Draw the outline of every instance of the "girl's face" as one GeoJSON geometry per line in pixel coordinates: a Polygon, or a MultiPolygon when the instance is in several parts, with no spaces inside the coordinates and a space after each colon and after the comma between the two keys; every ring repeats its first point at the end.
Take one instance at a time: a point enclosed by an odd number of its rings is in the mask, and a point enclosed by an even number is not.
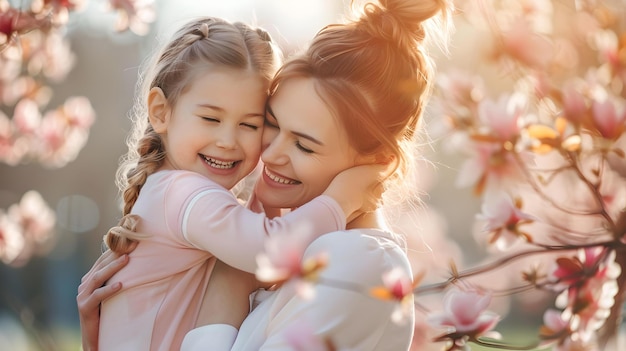
{"type": "Polygon", "coordinates": [[[249,71],[218,67],[211,67],[197,75],[188,88],[184,90],[173,108],[169,108],[166,101],[162,106],[158,103],[166,98],[159,95],[160,89],[156,89],[157,96],[149,100],[151,123],[156,131],[162,135],[166,151],[166,159],[163,168],[192,171],[203,175],[229,190],[254,169],[260,157],[266,98],[266,81],[249,71]]]}
{"type": "Polygon", "coordinates": [[[300,206],[322,193],[339,172],[355,165],[358,159],[358,153],[349,145],[345,129],[334,116],[315,90],[315,80],[308,78],[291,78],[282,82],[278,90],[269,101],[267,111],[264,144],[268,145],[261,157],[265,167],[255,189],[258,199],[267,207],[291,208],[300,206]]]}

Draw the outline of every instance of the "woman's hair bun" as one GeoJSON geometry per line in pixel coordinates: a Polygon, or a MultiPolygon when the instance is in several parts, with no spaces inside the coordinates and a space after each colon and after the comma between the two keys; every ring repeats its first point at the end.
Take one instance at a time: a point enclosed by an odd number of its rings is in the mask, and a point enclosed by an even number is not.
{"type": "Polygon", "coordinates": [[[450,8],[449,0],[379,0],[379,3],[372,2],[368,2],[363,6],[359,24],[368,30],[372,35],[391,42],[394,42],[401,46],[408,40],[412,42],[422,42],[425,38],[425,31],[423,22],[450,8]]]}

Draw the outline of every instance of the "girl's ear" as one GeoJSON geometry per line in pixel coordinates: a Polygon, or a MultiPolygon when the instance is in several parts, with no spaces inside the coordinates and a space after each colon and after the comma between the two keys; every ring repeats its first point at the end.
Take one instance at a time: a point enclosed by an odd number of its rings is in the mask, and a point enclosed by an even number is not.
{"type": "Polygon", "coordinates": [[[147,103],[148,111],[149,121],[153,128],[156,133],[165,133],[170,119],[170,111],[167,99],[161,89],[157,87],[155,87],[150,90],[147,103]]]}

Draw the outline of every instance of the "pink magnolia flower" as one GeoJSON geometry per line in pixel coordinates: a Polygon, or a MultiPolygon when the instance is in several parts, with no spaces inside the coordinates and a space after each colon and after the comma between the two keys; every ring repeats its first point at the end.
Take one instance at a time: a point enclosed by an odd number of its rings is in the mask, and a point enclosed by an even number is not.
{"type": "Polygon", "coordinates": [[[14,221],[2,211],[0,211],[0,260],[6,264],[12,264],[21,253],[23,251],[25,244],[25,239],[20,227],[19,224],[14,221]]]}
{"type": "Polygon", "coordinates": [[[532,242],[532,237],[527,233],[522,231],[520,227],[525,224],[532,223],[536,218],[521,211],[522,203],[518,198],[515,202],[507,194],[500,194],[502,195],[486,197],[482,205],[482,212],[477,215],[477,219],[485,221],[483,230],[489,233],[489,244],[494,244],[500,250],[507,250],[521,240],[532,242]]]}
{"type": "Polygon", "coordinates": [[[464,290],[454,289],[448,291],[444,297],[443,301],[444,305],[444,311],[432,313],[428,317],[429,324],[436,328],[444,328],[448,330],[446,334],[438,338],[437,341],[451,340],[455,345],[468,339],[475,339],[481,336],[496,335],[492,331],[501,318],[496,314],[486,310],[491,301],[491,295],[487,293],[476,290],[464,290]]]}
{"type": "Polygon", "coordinates": [[[562,90],[563,116],[573,123],[580,124],[583,120],[586,114],[588,109],[587,102],[584,96],[577,87],[575,87],[573,82],[569,82],[571,83],[565,85],[562,90]]]}
{"type": "Polygon", "coordinates": [[[58,31],[51,31],[40,39],[39,48],[32,56],[29,60],[29,69],[34,71],[35,67],[42,72],[45,77],[56,82],[62,81],[72,69],[76,60],[75,56],[71,49],[69,41],[58,31]]]}
{"type": "Polygon", "coordinates": [[[75,96],[67,99],[61,107],[61,111],[69,126],[80,129],[87,130],[91,127],[95,120],[95,112],[88,98],[81,96],[75,96]]]}
{"type": "MultiPolygon", "coordinates": [[[[470,142],[466,144],[466,151],[470,157],[462,163],[456,183],[457,186],[462,187],[473,186],[475,194],[479,195],[503,190],[510,184],[514,184],[524,180],[524,175],[512,151],[506,149],[500,144],[488,142],[470,142]]],[[[529,158],[529,155],[523,154],[519,155],[524,159],[529,158]]]]}
{"type": "Polygon", "coordinates": [[[409,316],[413,310],[413,290],[422,278],[418,277],[413,280],[405,271],[398,267],[395,268],[387,272],[382,276],[384,286],[376,287],[370,290],[370,295],[380,299],[387,300],[397,301],[398,303],[392,315],[392,320],[397,323],[401,323],[405,321],[407,316],[409,316]]]}
{"type": "Polygon", "coordinates": [[[503,94],[495,101],[488,99],[481,101],[478,107],[478,115],[481,122],[488,130],[490,135],[501,141],[511,141],[516,139],[520,130],[519,126],[520,120],[527,106],[527,98],[522,94],[516,93],[511,95],[503,94]]]}
{"type": "Polygon", "coordinates": [[[51,167],[61,167],[74,160],[87,141],[89,133],[89,129],[95,118],[95,113],[89,101],[83,97],[71,97],[63,105],[55,110],[47,112],[43,118],[39,132],[37,155],[36,155],[43,164],[51,167]]]}
{"type": "Polygon", "coordinates": [[[55,25],[59,26],[67,24],[70,12],[82,9],[84,5],[84,0],[35,0],[31,5],[33,12],[41,14],[45,13],[50,15],[55,25]]]}
{"type": "Polygon", "coordinates": [[[594,100],[592,103],[592,115],[593,123],[596,129],[603,138],[614,141],[622,135],[626,129],[626,109],[623,101],[618,102],[609,98],[599,101],[594,100]]]}
{"type": "Polygon", "coordinates": [[[523,17],[519,17],[513,21],[508,29],[502,31],[502,41],[501,52],[497,53],[508,57],[521,64],[528,67],[540,70],[545,70],[552,59],[554,51],[552,43],[545,37],[536,32],[532,27],[532,23],[527,19],[523,17]]]}
{"type": "Polygon", "coordinates": [[[566,333],[569,326],[569,321],[562,316],[562,312],[554,309],[549,309],[544,312],[543,318],[544,324],[541,329],[541,334],[542,338],[551,338],[566,333]]]}
{"type": "Polygon", "coordinates": [[[437,83],[441,97],[445,101],[444,105],[448,112],[454,116],[461,115],[467,115],[473,113],[476,108],[485,95],[485,89],[482,77],[475,75],[471,75],[466,71],[452,69],[448,72],[439,76],[437,83]]]}
{"type": "Polygon", "coordinates": [[[5,45],[9,44],[12,38],[17,35],[28,32],[32,30],[46,28],[49,20],[45,17],[37,16],[27,11],[22,11],[13,7],[5,2],[0,2],[0,49],[3,49],[5,45]]]}
{"type": "Polygon", "coordinates": [[[336,350],[331,341],[328,339],[314,333],[314,331],[308,323],[306,318],[300,318],[289,325],[283,335],[291,349],[295,351],[332,351],[336,350]]]}
{"type": "Polygon", "coordinates": [[[566,258],[562,257],[557,260],[557,266],[551,275],[557,279],[554,289],[563,289],[556,302],[557,306],[564,309],[563,318],[568,319],[570,324],[570,329],[575,331],[580,339],[587,342],[592,338],[594,332],[604,325],[606,319],[610,314],[610,309],[615,302],[614,298],[619,289],[616,280],[621,272],[621,267],[615,262],[616,252],[603,247],[593,247],[579,250],[577,257],[566,258]]]}
{"type": "Polygon", "coordinates": [[[156,17],[154,6],[154,0],[109,0],[109,7],[113,10],[117,11],[118,15],[116,26],[116,30],[121,31],[125,31],[129,29],[134,33],[138,35],[144,35],[148,33],[149,28],[148,24],[153,22],[156,17]]]}
{"type": "Polygon", "coordinates": [[[12,205],[8,210],[8,214],[12,220],[19,224],[23,231],[25,237],[34,243],[40,244],[49,239],[52,231],[56,222],[56,217],[55,213],[46,203],[42,197],[37,191],[32,190],[25,193],[18,204],[12,205]]]}
{"type": "Polygon", "coordinates": [[[551,346],[553,351],[571,351],[575,350],[586,351],[590,351],[595,350],[589,342],[584,341],[577,335],[577,331],[572,331],[570,327],[570,322],[568,318],[564,318],[563,313],[564,312],[553,309],[549,309],[545,311],[543,318],[544,323],[541,327],[539,334],[540,338],[544,341],[541,344],[542,347],[547,347],[551,346]]]}
{"type": "Polygon", "coordinates": [[[23,135],[34,135],[40,126],[42,117],[38,106],[33,100],[27,99],[21,99],[15,107],[14,114],[12,120],[17,132],[23,135]]]}
{"type": "Polygon", "coordinates": [[[307,298],[312,298],[314,293],[310,282],[316,280],[321,270],[326,267],[328,258],[326,253],[321,253],[303,260],[304,253],[310,241],[307,237],[308,230],[299,230],[289,235],[271,237],[266,240],[265,251],[257,256],[258,267],[256,273],[256,277],[260,281],[279,284],[291,280],[295,283],[295,287],[300,296],[307,298]]]}
{"type": "MultiPolygon", "coordinates": [[[[600,60],[607,63],[611,69],[613,73],[617,75],[626,73],[626,61],[623,57],[623,51],[626,47],[626,42],[619,37],[617,33],[611,30],[599,30],[594,34],[595,43],[597,46],[600,60]]],[[[622,76],[626,78],[626,75],[622,76]]]]}
{"type": "Polygon", "coordinates": [[[15,230],[13,242],[14,244],[10,264],[16,266],[20,266],[24,264],[35,254],[40,253],[53,236],[53,231],[56,220],[55,212],[49,208],[39,193],[32,190],[23,195],[19,203],[11,205],[8,210],[6,216],[6,220],[2,226],[8,233],[15,230]],[[17,233],[21,238],[21,243],[14,240],[17,233]],[[19,244],[19,252],[16,248],[15,243],[19,244]]]}
{"type": "Polygon", "coordinates": [[[605,263],[608,258],[607,254],[615,255],[607,252],[607,248],[599,246],[580,249],[575,257],[559,257],[556,261],[556,265],[551,274],[557,281],[556,289],[560,290],[567,287],[579,285],[584,280],[594,276],[599,276],[603,277],[608,275],[612,277],[616,274],[612,264],[605,263]]]}

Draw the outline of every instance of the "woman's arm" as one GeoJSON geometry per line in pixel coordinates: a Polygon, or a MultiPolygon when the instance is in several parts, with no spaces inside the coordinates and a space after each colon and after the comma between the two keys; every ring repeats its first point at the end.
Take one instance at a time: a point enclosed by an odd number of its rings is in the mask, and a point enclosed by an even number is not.
{"type": "Polygon", "coordinates": [[[82,342],[83,350],[88,351],[98,351],[98,336],[100,316],[100,306],[101,302],[116,293],[121,289],[121,283],[104,286],[105,282],[124,267],[129,261],[128,255],[119,256],[109,250],[99,257],[92,267],[89,272],[84,275],[78,288],[77,301],[82,337],[82,342]]]}

